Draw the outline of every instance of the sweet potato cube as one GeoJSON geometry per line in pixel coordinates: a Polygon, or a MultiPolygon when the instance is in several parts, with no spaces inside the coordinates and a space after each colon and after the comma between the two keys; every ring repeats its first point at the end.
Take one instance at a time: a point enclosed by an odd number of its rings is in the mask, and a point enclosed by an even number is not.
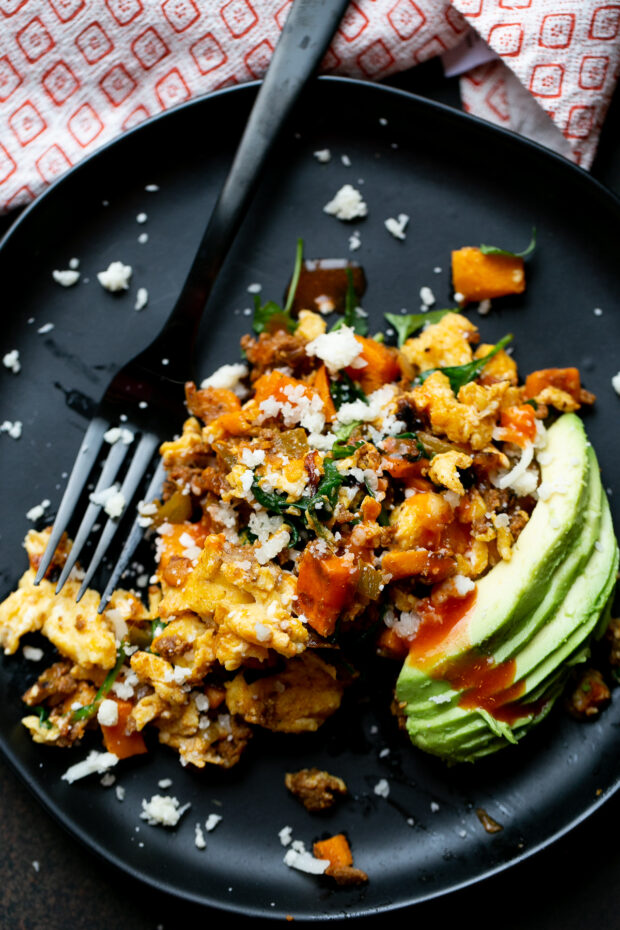
{"type": "Polygon", "coordinates": [[[452,252],[452,279],[455,293],[461,294],[465,303],[521,293],[525,290],[524,260],[520,257],[507,255],[484,255],[479,248],[465,247],[452,252]]]}
{"type": "Polygon", "coordinates": [[[356,561],[350,555],[341,557],[333,555],[320,558],[313,554],[310,549],[306,549],[300,559],[299,566],[297,589],[298,607],[314,630],[325,637],[333,634],[338,616],[341,612],[354,599],[359,571],[356,561]]]}
{"type": "Polygon", "coordinates": [[[356,367],[350,366],[344,370],[353,380],[358,382],[366,394],[370,394],[385,384],[397,381],[400,377],[400,366],[396,350],[372,339],[356,335],[356,340],[363,346],[359,358],[366,363],[363,367],[356,367]]]}
{"type": "Polygon", "coordinates": [[[344,834],[337,834],[324,840],[318,841],[313,844],[313,853],[316,858],[325,860],[329,860],[330,864],[325,871],[329,874],[335,869],[353,865],[353,856],[348,842],[344,834]]]}
{"type": "Polygon", "coordinates": [[[135,731],[128,733],[126,729],[129,715],[134,707],[129,701],[117,700],[118,712],[118,722],[113,726],[101,726],[104,745],[107,751],[114,754],[120,759],[128,758],[134,755],[146,753],[148,750],[141,732],[135,731]]]}

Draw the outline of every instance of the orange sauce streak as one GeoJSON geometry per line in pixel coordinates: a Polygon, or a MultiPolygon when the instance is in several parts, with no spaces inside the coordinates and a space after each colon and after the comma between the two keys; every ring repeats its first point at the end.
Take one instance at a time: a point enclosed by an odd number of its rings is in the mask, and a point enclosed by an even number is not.
{"type": "MultiPolygon", "coordinates": [[[[514,658],[497,664],[491,656],[468,654],[442,663],[431,672],[432,677],[448,682],[455,690],[463,691],[458,704],[465,709],[484,709],[498,720],[512,725],[521,718],[539,714],[545,706],[545,701],[525,703],[519,701],[525,687],[525,681],[514,682],[516,663],[514,658]]],[[[449,598],[439,604],[433,604],[431,598],[420,601],[417,609],[422,619],[414,640],[410,645],[409,656],[413,664],[421,668],[431,663],[448,635],[467,615],[474,605],[476,592],[472,592],[462,598],[449,598]]]]}
{"type": "Polygon", "coordinates": [[[475,589],[464,597],[451,597],[439,604],[433,604],[430,598],[424,599],[418,603],[417,610],[421,617],[421,621],[410,649],[410,656],[414,664],[422,667],[429,662],[440,645],[450,632],[467,615],[474,603],[476,593],[475,589]]]}

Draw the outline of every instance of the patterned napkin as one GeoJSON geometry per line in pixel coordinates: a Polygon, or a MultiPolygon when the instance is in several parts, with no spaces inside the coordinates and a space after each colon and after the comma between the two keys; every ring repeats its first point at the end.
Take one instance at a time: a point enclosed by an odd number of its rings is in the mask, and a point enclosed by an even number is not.
{"type": "MultiPolygon", "coordinates": [[[[0,0],[0,213],[28,202],[88,153],[151,116],[209,91],[262,77],[293,0],[0,0]]],[[[467,67],[471,30],[485,43],[483,59],[491,59],[466,71],[460,78],[463,106],[471,112],[545,143],[589,168],[620,64],[620,2],[589,0],[353,0],[323,63],[322,71],[375,81],[447,52],[467,67]]]]}

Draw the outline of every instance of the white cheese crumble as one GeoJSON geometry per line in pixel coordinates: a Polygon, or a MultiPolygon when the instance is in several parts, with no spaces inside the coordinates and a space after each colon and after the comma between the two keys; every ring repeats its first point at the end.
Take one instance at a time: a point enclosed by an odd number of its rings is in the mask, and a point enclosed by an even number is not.
{"type": "Polygon", "coordinates": [[[148,218],[146,213],[142,212],[136,216],[136,221],[140,224],[142,224],[146,222],[148,218]]]}
{"type": "Polygon", "coordinates": [[[611,380],[612,386],[616,392],[616,393],[620,395],[620,371],[614,376],[613,376],[611,380]]]}
{"type": "Polygon", "coordinates": [[[122,514],[126,505],[126,501],[124,496],[120,490],[118,483],[111,486],[98,492],[91,493],[89,496],[91,502],[103,507],[104,511],[113,519],[118,519],[122,514]]]}
{"type": "Polygon", "coordinates": [[[242,379],[248,376],[249,370],[246,364],[240,363],[223,365],[201,382],[200,387],[204,389],[210,387],[227,389],[232,391],[241,398],[245,397],[249,391],[241,384],[242,379]]]}
{"type": "Polygon", "coordinates": [[[349,221],[361,217],[365,217],[368,212],[367,204],[363,200],[361,193],[350,184],[344,184],[337,192],[333,199],[326,204],[323,209],[327,214],[332,215],[343,221],[349,221]]]}
{"type": "Polygon", "coordinates": [[[71,766],[61,777],[64,780],[71,784],[77,780],[88,776],[92,774],[103,774],[108,770],[117,764],[119,760],[117,756],[108,752],[99,752],[94,750],[89,753],[86,759],[71,766]]]}
{"type": "Polygon", "coordinates": [[[251,513],[248,523],[248,527],[251,533],[255,535],[260,543],[266,542],[269,538],[280,530],[285,519],[280,515],[270,516],[265,510],[251,513]]]}
{"type": "Polygon", "coordinates": [[[395,238],[402,240],[406,239],[405,230],[409,220],[409,216],[403,213],[400,213],[397,218],[391,217],[385,220],[385,226],[389,233],[395,238]]]}
{"type": "Polygon", "coordinates": [[[288,826],[284,826],[278,833],[278,836],[282,845],[287,846],[291,844],[292,838],[292,827],[288,826]]]}
{"type": "Polygon", "coordinates": [[[39,519],[43,516],[45,511],[50,505],[50,501],[48,499],[44,499],[40,504],[36,505],[29,510],[26,514],[26,518],[31,521],[35,521],[39,519]]]}
{"type": "Polygon", "coordinates": [[[97,721],[102,726],[116,726],[118,722],[118,706],[117,702],[111,699],[104,699],[99,706],[97,713],[97,721]]]}
{"type": "Polygon", "coordinates": [[[44,654],[41,648],[25,645],[22,649],[22,653],[25,658],[30,661],[37,662],[41,661],[44,654]]]}
{"type": "Polygon", "coordinates": [[[491,301],[489,298],[483,300],[479,303],[477,311],[479,315],[484,316],[489,314],[492,306],[491,301]]]}
{"type": "Polygon", "coordinates": [[[23,425],[21,421],[13,421],[4,420],[0,426],[0,433],[3,432],[7,433],[11,438],[16,440],[20,438],[22,434],[23,425]]]}
{"type": "MultiPolygon", "coordinates": [[[[281,551],[287,547],[290,540],[290,534],[287,529],[282,529],[275,535],[266,542],[260,544],[255,550],[255,557],[259,564],[264,565],[273,560],[281,551]]],[[[269,636],[271,635],[268,629],[269,636]]]]}
{"type": "Polygon", "coordinates": [[[137,237],[138,244],[146,244],[148,241],[149,237],[148,233],[144,232],[137,237]]]}
{"type": "Polygon", "coordinates": [[[456,574],[452,579],[453,583],[458,595],[462,597],[468,593],[475,589],[475,582],[471,579],[461,574],[456,574]]]}
{"type": "Polygon", "coordinates": [[[205,827],[208,832],[212,832],[222,820],[222,816],[214,813],[209,814],[205,823],[205,827]]]}
{"type": "Polygon", "coordinates": [[[153,795],[150,800],[142,799],[142,811],[140,815],[141,819],[146,820],[148,824],[153,826],[158,825],[168,827],[172,827],[176,826],[185,811],[191,807],[190,803],[181,806],[177,798],[172,796],[153,795]]]}
{"type": "Polygon", "coordinates": [[[194,831],[195,841],[195,847],[203,851],[206,847],[206,842],[203,830],[200,823],[196,823],[194,831]]]}
{"type": "Polygon", "coordinates": [[[138,311],[142,310],[148,303],[148,290],[143,287],[139,287],[136,296],[136,300],[134,306],[134,310],[138,311]]]}
{"type": "Polygon", "coordinates": [[[80,277],[80,271],[73,269],[66,269],[62,270],[52,270],[52,276],[54,281],[64,287],[70,287],[77,283],[80,277]]]}
{"type": "Polygon", "coordinates": [[[337,419],[340,424],[346,425],[358,420],[364,422],[371,422],[381,417],[384,412],[384,408],[393,400],[396,388],[392,385],[386,385],[367,396],[367,401],[361,400],[342,404],[337,413],[337,419]]]}
{"type": "Polygon", "coordinates": [[[326,148],[326,149],[317,150],[313,154],[316,160],[321,163],[328,163],[331,159],[331,153],[330,149],[326,148]]]}
{"type": "Polygon", "coordinates": [[[110,444],[114,444],[119,441],[126,445],[130,445],[134,438],[134,435],[132,431],[125,427],[113,427],[104,433],[103,440],[110,444]]]}
{"type": "Polygon", "coordinates": [[[362,345],[356,339],[354,330],[350,327],[344,325],[337,330],[321,334],[306,345],[306,355],[315,356],[324,361],[330,372],[334,373],[341,369],[348,367],[364,367],[367,363],[362,359],[358,359],[362,350],[362,345]],[[363,364],[355,364],[356,360],[363,364]]]}
{"type": "Polygon", "coordinates": [[[264,463],[265,461],[265,451],[261,449],[253,450],[247,447],[243,449],[241,456],[241,462],[249,468],[254,468],[264,463]]]}
{"type": "Polygon", "coordinates": [[[115,261],[110,263],[107,269],[97,273],[97,277],[100,284],[106,289],[111,292],[116,292],[128,289],[130,280],[132,273],[132,267],[124,264],[120,261],[115,261]]]}
{"type": "Polygon", "coordinates": [[[300,841],[293,841],[291,845],[285,854],[284,859],[284,863],[291,868],[311,874],[323,874],[330,864],[329,860],[318,859],[305,849],[304,844],[300,841]]]}
{"type": "Polygon", "coordinates": [[[374,787],[374,793],[381,797],[388,798],[390,790],[388,781],[385,779],[380,779],[378,783],[374,787]]]}
{"type": "Polygon", "coordinates": [[[423,309],[432,306],[435,302],[435,296],[431,288],[427,286],[423,286],[420,290],[419,294],[423,305],[423,309]]]}
{"type": "Polygon", "coordinates": [[[454,692],[449,690],[441,693],[429,696],[428,700],[435,704],[441,704],[450,702],[454,693],[454,692]]]}
{"type": "Polygon", "coordinates": [[[361,246],[361,237],[359,231],[356,230],[350,235],[349,240],[349,248],[352,252],[358,250],[361,246]]]}
{"type": "Polygon", "coordinates": [[[125,799],[125,788],[120,785],[115,785],[115,794],[118,801],[121,802],[125,799]]]}
{"type": "Polygon", "coordinates": [[[15,349],[10,351],[3,356],[3,365],[15,374],[18,374],[21,369],[21,364],[19,358],[19,351],[15,349]]]}

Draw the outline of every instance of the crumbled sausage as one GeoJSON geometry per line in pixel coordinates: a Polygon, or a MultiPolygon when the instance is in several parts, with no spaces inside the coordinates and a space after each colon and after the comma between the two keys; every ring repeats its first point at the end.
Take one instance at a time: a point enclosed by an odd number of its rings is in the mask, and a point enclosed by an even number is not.
{"type": "Polygon", "coordinates": [[[341,778],[315,768],[311,768],[292,773],[285,773],[285,784],[289,791],[298,798],[309,811],[318,811],[325,810],[333,806],[339,798],[347,794],[347,786],[341,778]]]}

